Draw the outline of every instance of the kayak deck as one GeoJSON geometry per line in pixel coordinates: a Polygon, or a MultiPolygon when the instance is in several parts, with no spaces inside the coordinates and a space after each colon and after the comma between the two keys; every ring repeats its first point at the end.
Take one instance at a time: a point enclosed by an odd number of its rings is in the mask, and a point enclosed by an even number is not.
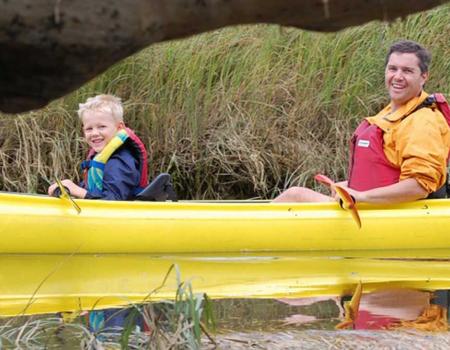
{"type": "Polygon", "coordinates": [[[0,193],[0,253],[214,253],[237,252],[359,250],[411,249],[431,249],[450,248],[450,200],[427,200],[397,205],[382,206],[362,205],[358,206],[363,228],[358,229],[350,214],[334,203],[272,203],[265,201],[233,201],[229,202],[217,201],[143,202],[75,200],[82,211],[78,214],[69,201],[45,196],[0,193]]]}

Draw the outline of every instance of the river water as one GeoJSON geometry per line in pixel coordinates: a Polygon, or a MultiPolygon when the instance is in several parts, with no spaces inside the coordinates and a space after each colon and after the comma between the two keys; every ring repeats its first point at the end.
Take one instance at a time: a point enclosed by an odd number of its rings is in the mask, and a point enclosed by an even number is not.
{"type": "Polygon", "coordinates": [[[230,255],[71,255],[0,255],[0,314],[7,320],[45,319],[48,315],[79,314],[84,310],[117,308],[145,302],[155,303],[173,299],[181,282],[192,287],[193,294],[206,295],[211,299],[216,326],[213,339],[203,336],[202,347],[239,348],[362,348],[385,344],[385,348],[450,348],[447,326],[448,303],[450,284],[450,254],[444,250],[418,251],[295,253],[246,253],[230,255]],[[354,303],[358,304],[355,315],[350,316],[354,303]]]}

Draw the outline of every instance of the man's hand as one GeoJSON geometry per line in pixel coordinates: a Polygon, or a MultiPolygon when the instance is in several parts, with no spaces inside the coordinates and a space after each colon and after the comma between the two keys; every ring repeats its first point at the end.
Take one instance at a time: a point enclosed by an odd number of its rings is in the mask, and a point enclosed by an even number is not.
{"type": "MultiPolygon", "coordinates": [[[[341,182],[336,182],[335,185],[339,186],[345,189],[346,190],[348,190],[348,181],[339,181],[341,182]]],[[[332,187],[330,187],[331,193],[331,197],[333,197],[338,200],[336,192],[334,188],[332,187]]],[[[349,193],[351,192],[349,191],[348,191],[349,193]]]]}
{"type": "MultiPolygon", "coordinates": [[[[345,181],[337,183],[335,184],[339,186],[349,193],[353,198],[355,202],[365,202],[365,192],[363,191],[357,191],[347,187],[347,181],[343,182],[345,181]]],[[[339,201],[339,197],[340,198],[335,192],[333,195],[336,200],[339,201]]]]}

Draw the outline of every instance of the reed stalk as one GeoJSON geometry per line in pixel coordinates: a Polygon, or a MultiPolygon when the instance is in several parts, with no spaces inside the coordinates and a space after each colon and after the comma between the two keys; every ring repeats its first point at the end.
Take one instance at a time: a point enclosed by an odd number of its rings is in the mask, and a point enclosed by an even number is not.
{"type": "Polygon", "coordinates": [[[0,190],[45,193],[48,185],[55,177],[79,179],[79,165],[86,153],[76,112],[78,103],[95,94],[111,93],[121,97],[125,104],[127,124],[141,136],[149,149],[150,159],[150,174],[154,176],[163,171],[172,174],[179,197],[185,199],[271,198],[287,187],[294,185],[316,186],[312,176],[319,171],[336,180],[345,178],[347,169],[348,142],[352,131],[362,118],[375,113],[388,101],[383,84],[383,68],[385,52],[392,42],[401,38],[417,40],[430,49],[433,54],[430,80],[427,86],[429,92],[441,91],[449,96],[450,68],[448,41],[450,17],[449,5],[390,23],[377,22],[331,34],[324,34],[268,25],[243,26],[218,30],[186,39],[154,45],[119,63],[81,89],[41,110],[22,115],[0,115],[0,190]]]}

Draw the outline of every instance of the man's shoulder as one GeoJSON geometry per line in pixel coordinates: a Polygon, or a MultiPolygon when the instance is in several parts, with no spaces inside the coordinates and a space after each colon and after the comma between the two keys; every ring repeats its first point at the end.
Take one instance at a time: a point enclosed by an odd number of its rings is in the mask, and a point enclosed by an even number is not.
{"type": "Polygon", "coordinates": [[[415,120],[428,120],[432,122],[436,121],[437,122],[441,121],[441,120],[445,121],[445,119],[443,115],[439,110],[438,108],[429,106],[424,106],[420,108],[419,108],[411,113],[406,119],[415,120]]]}
{"type": "Polygon", "coordinates": [[[405,128],[409,129],[411,128],[424,131],[423,130],[431,128],[439,129],[442,133],[447,131],[448,133],[449,127],[445,118],[441,112],[437,108],[424,107],[415,111],[405,118],[400,125],[401,128],[405,128]]]}

